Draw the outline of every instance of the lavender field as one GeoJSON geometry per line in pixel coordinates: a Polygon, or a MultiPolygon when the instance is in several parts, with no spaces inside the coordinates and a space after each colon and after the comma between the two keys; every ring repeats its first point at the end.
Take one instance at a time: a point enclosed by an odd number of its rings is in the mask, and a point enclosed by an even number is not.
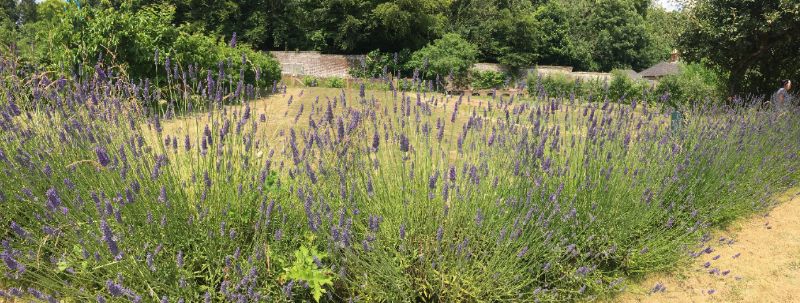
{"type": "Polygon", "coordinates": [[[650,272],[669,270],[680,261],[706,252],[699,242],[709,230],[774,204],[770,197],[795,185],[800,165],[800,112],[795,108],[758,108],[742,100],[686,108],[682,125],[673,125],[663,104],[644,100],[663,100],[669,96],[631,96],[621,100],[548,95],[477,97],[413,91],[349,89],[258,87],[233,81],[222,71],[201,72],[179,66],[162,73],[162,87],[128,79],[99,64],[91,76],[78,79],[20,66],[12,56],[0,59],[0,170],[0,259],[0,298],[57,302],[561,302],[610,298],[631,280],[650,272]]]}

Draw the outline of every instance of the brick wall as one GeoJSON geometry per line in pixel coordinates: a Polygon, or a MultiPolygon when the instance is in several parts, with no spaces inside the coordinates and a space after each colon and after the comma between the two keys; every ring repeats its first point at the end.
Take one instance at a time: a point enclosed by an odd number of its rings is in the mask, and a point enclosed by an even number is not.
{"type": "MultiPolygon", "coordinates": [[[[324,78],[331,77],[337,77],[350,79],[349,68],[359,68],[365,58],[365,55],[339,55],[323,54],[313,51],[274,51],[270,53],[273,54],[281,65],[283,75],[296,76],[311,76],[324,78]]],[[[592,80],[599,80],[603,81],[610,80],[610,74],[606,73],[572,72],[572,67],[564,66],[537,66],[538,67],[526,71],[530,73],[538,73],[544,76],[559,74],[565,75],[573,79],[592,80]]],[[[473,66],[474,70],[506,72],[507,69],[498,64],[490,63],[478,63],[473,66]]],[[[630,76],[635,79],[640,78],[635,72],[630,71],[630,76]]]]}
{"type": "Polygon", "coordinates": [[[281,65],[283,75],[299,76],[330,77],[350,78],[349,72],[349,68],[359,66],[364,57],[363,55],[333,55],[310,51],[273,51],[272,53],[281,65]]]}

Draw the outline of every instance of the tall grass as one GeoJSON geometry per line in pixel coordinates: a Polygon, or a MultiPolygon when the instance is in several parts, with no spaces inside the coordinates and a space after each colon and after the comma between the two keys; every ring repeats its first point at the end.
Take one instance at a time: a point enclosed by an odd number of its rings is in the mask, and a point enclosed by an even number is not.
{"type": "Polygon", "coordinates": [[[710,228],[772,205],[770,196],[795,184],[800,134],[798,112],[794,108],[757,111],[742,107],[717,106],[685,109],[686,121],[678,130],[651,104],[629,100],[625,104],[539,97],[483,99],[425,93],[349,91],[312,100],[286,95],[279,105],[254,101],[254,89],[236,95],[237,85],[226,85],[224,73],[173,81],[191,89],[164,91],[169,104],[203,104],[208,111],[175,119],[169,106],[159,112],[142,106],[156,94],[99,68],[92,80],[48,79],[44,73],[22,71],[7,57],[0,62],[3,96],[0,149],[0,216],[3,268],[1,296],[71,301],[195,302],[302,301],[480,301],[561,302],[603,296],[619,291],[628,278],[669,268],[680,260],[703,252],[699,242],[710,228]],[[222,106],[222,96],[233,96],[240,106],[222,106]]]}

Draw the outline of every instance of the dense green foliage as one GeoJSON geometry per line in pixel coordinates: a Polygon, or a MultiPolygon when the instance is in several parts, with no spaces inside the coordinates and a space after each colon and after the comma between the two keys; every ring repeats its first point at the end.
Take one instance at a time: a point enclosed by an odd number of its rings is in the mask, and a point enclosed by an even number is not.
{"type": "Polygon", "coordinates": [[[217,73],[221,67],[234,85],[240,81],[262,87],[271,86],[280,76],[279,65],[270,55],[255,51],[245,44],[239,43],[234,45],[192,29],[191,26],[176,26],[172,24],[175,8],[169,5],[154,5],[135,9],[125,6],[118,8],[91,6],[78,7],[58,0],[49,0],[38,5],[39,20],[4,27],[4,34],[0,39],[1,44],[14,50],[18,55],[21,63],[68,75],[74,73],[85,75],[91,72],[99,61],[119,68],[114,72],[125,73],[132,78],[155,78],[160,70],[162,77],[152,81],[164,82],[164,69],[177,73],[188,72],[201,77],[208,71],[217,73]]]}
{"type": "Polygon", "coordinates": [[[224,73],[195,78],[181,74],[172,80],[206,91],[198,97],[156,88],[149,92],[133,82],[105,77],[110,70],[100,68],[89,78],[48,80],[48,71],[26,70],[12,58],[0,58],[0,173],[0,299],[78,302],[261,302],[347,302],[570,302],[605,296],[623,289],[629,276],[673,268],[679,260],[709,252],[699,242],[710,228],[770,206],[772,195],[797,184],[800,161],[800,110],[790,107],[760,111],[743,107],[694,106],[686,111],[685,128],[675,132],[664,126],[668,118],[649,102],[617,103],[580,97],[482,98],[436,94],[325,89],[299,89],[258,102],[252,93],[242,94],[240,105],[222,106],[216,96],[235,95],[224,73]],[[158,92],[209,104],[207,113],[182,118],[141,108],[158,92]]]}
{"type": "Polygon", "coordinates": [[[779,88],[779,81],[783,79],[800,79],[800,34],[800,2],[793,0],[744,1],[737,0],[697,0],[689,10],[688,27],[680,39],[681,48],[687,59],[694,61],[704,61],[727,74],[727,94],[770,94],[779,88]]]}
{"type": "MultiPolygon", "coordinates": [[[[333,53],[365,53],[375,50],[391,53],[404,51],[413,52],[450,33],[456,33],[478,47],[480,61],[499,62],[514,69],[527,68],[535,64],[571,65],[584,70],[610,70],[614,68],[642,69],[668,57],[680,28],[661,23],[676,18],[678,13],[665,11],[646,0],[550,0],[542,1],[520,0],[248,0],[241,1],[188,0],[132,0],[134,8],[156,3],[168,3],[176,7],[175,24],[190,24],[218,35],[230,36],[234,31],[245,41],[262,50],[317,50],[333,53]]],[[[120,6],[125,0],[115,0],[113,5],[120,6]]]]}
{"type": "Polygon", "coordinates": [[[366,54],[364,62],[358,67],[349,69],[351,76],[358,78],[383,78],[389,75],[393,75],[396,77],[406,76],[412,74],[413,70],[409,71],[409,67],[405,65],[411,57],[411,52],[407,50],[392,53],[382,52],[379,50],[373,50],[366,54]]]}
{"type": "Polygon", "coordinates": [[[488,71],[471,71],[470,74],[471,84],[471,88],[476,89],[496,89],[503,88],[509,81],[509,77],[505,74],[500,72],[488,71]]]}
{"type": "Polygon", "coordinates": [[[710,103],[721,102],[726,102],[724,90],[724,77],[714,70],[702,64],[696,63],[680,64],[679,74],[666,76],[656,83],[652,83],[645,80],[632,78],[626,71],[614,70],[608,80],[596,80],[582,81],[574,79],[564,74],[557,73],[544,76],[536,74],[529,75],[527,82],[529,95],[541,95],[545,94],[558,97],[568,96],[606,98],[611,101],[626,103],[633,101],[660,103],[667,106],[679,108],[694,107],[710,103]]]}
{"type": "Polygon", "coordinates": [[[670,104],[677,106],[698,103],[709,103],[718,102],[724,100],[725,92],[725,86],[724,79],[715,71],[701,64],[693,63],[681,65],[681,72],[677,75],[671,75],[661,79],[656,90],[657,94],[664,96],[670,104]]]}
{"type": "Polygon", "coordinates": [[[422,73],[421,76],[427,79],[432,79],[438,76],[452,78],[456,80],[464,80],[473,64],[477,62],[477,47],[461,37],[457,34],[447,34],[442,38],[437,40],[421,49],[413,54],[408,66],[422,73]]]}

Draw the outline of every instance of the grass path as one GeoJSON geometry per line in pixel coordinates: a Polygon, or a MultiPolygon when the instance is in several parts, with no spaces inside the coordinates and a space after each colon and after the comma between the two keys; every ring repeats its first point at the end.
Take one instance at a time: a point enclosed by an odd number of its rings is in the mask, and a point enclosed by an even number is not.
{"type": "Polygon", "coordinates": [[[637,284],[629,286],[625,293],[611,300],[615,302],[800,302],[800,190],[794,189],[779,198],[780,204],[768,213],[737,221],[726,229],[714,233],[704,247],[711,247],[714,251],[697,256],[689,265],[670,273],[654,275],[637,284]],[[657,292],[653,291],[658,283],[667,289],[657,292]]]}

